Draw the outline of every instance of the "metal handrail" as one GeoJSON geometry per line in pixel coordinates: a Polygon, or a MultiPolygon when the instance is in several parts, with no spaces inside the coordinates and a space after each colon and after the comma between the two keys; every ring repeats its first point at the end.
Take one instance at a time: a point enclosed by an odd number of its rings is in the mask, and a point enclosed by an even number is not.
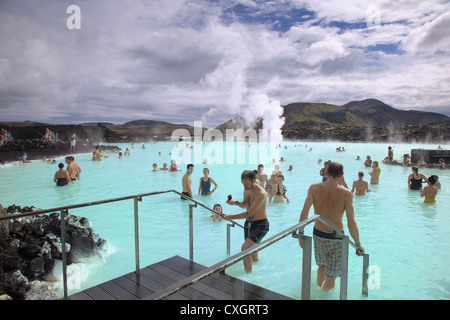
{"type": "MultiPolygon", "coordinates": [[[[186,196],[186,195],[174,190],[170,190],[173,192],[179,195],[184,198],[184,199],[189,200],[197,204],[210,211],[214,214],[219,215],[217,216],[223,217],[223,214],[221,214],[208,207],[201,203],[195,200],[190,197],[186,196]]],[[[244,227],[240,224],[232,220],[228,220],[235,225],[237,225],[242,228],[244,229],[244,227]]]]}
{"type": "MultiPolygon", "coordinates": [[[[3,221],[44,214],[57,212],[60,211],[61,229],[62,257],[63,273],[63,278],[64,296],[66,300],[68,296],[67,283],[66,246],[65,235],[66,231],[65,224],[65,217],[68,212],[68,210],[103,204],[126,200],[134,199],[134,218],[135,248],[136,272],[138,275],[140,271],[139,256],[139,237],[138,214],[138,201],[142,201],[142,197],[150,196],[172,192],[182,196],[184,199],[189,200],[201,206],[215,214],[223,217],[223,215],[211,209],[199,202],[175,190],[167,190],[165,191],[160,191],[122,197],[79,204],[59,207],[42,210],[37,210],[32,212],[8,215],[9,216],[0,217],[0,222],[3,221]]],[[[237,225],[244,229],[244,227],[233,220],[229,220],[230,224],[227,226],[232,226],[237,225]]],[[[227,252],[229,252],[229,229],[228,227],[227,242],[227,252]]],[[[190,252],[190,256],[193,257],[193,249],[191,244],[190,252]]],[[[190,242],[192,245],[192,232],[190,232],[190,242]]],[[[190,218],[190,224],[192,224],[192,215],[190,218]]]]}
{"type": "MultiPolygon", "coordinates": [[[[217,215],[223,217],[223,215],[219,213],[199,202],[175,190],[168,190],[164,191],[160,191],[140,194],[122,197],[115,198],[104,200],[90,202],[79,204],[59,207],[48,209],[35,211],[26,213],[16,214],[10,216],[0,217],[0,221],[5,220],[15,219],[23,217],[32,216],[41,214],[52,213],[58,211],[67,210],[108,203],[119,201],[127,200],[137,198],[172,192],[177,194],[183,197],[184,199],[189,200],[199,205],[217,215]]],[[[229,222],[242,228],[244,228],[243,226],[233,220],[229,220],[229,222]]]]}
{"type": "Polygon", "coordinates": [[[52,213],[56,211],[60,211],[73,209],[85,207],[102,204],[132,199],[137,198],[141,198],[147,196],[161,194],[170,192],[174,192],[174,190],[168,190],[166,191],[162,191],[147,193],[116,198],[91,202],[84,203],[80,204],[65,206],[42,210],[39,210],[27,213],[15,214],[8,216],[0,217],[0,221],[4,220],[15,219],[23,217],[32,216],[41,214],[52,213]]]}
{"type": "Polygon", "coordinates": [[[320,216],[316,215],[283,231],[275,235],[264,241],[249,248],[226,259],[219,262],[214,265],[203,270],[183,280],[177,282],[170,286],[144,298],[146,300],[158,300],[166,298],[171,295],[208,277],[218,272],[222,272],[227,268],[242,260],[267,247],[289,235],[312,222],[320,218],[320,216]]]}
{"type": "MultiPolygon", "coordinates": [[[[363,271],[368,269],[368,255],[361,252],[353,242],[349,241],[348,237],[326,220],[319,215],[315,215],[310,218],[301,222],[282,231],[268,239],[228,258],[219,262],[214,265],[194,274],[183,280],[177,282],[149,296],[144,298],[144,300],[159,300],[164,299],[212,275],[219,272],[223,277],[225,269],[275,243],[289,235],[296,237],[296,232],[314,221],[319,220],[329,226],[338,233],[341,237],[346,239],[353,246],[358,249],[357,254],[364,256],[367,262],[363,267],[363,271]]],[[[363,276],[363,294],[367,295],[367,292],[365,284],[366,277],[363,276]]],[[[346,299],[346,287],[343,295],[341,292],[341,298],[346,299]]],[[[240,295],[243,295],[243,289],[239,289],[242,291],[240,295]]]]}
{"type": "MultiPolygon", "coordinates": [[[[218,272],[225,278],[224,270],[228,267],[279,241],[290,234],[296,238],[309,238],[311,237],[301,236],[296,233],[300,229],[318,219],[331,228],[348,244],[350,244],[357,249],[356,254],[364,257],[363,268],[363,294],[367,295],[367,283],[368,254],[362,253],[356,245],[345,235],[338,229],[326,220],[318,215],[314,216],[284,230],[268,239],[218,263],[168,287],[145,298],[146,299],[163,299],[197,282],[218,272]]],[[[135,223],[136,271],[138,275],[140,269],[139,264],[138,207],[137,202],[142,200],[142,197],[173,192],[188,200],[192,201],[196,205],[189,205],[190,213],[190,224],[192,224],[192,208],[199,205],[215,214],[223,217],[223,215],[209,208],[203,204],[175,190],[162,191],[146,193],[86,203],[30,212],[29,213],[15,214],[4,217],[0,217],[0,221],[60,211],[61,215],[61,237],[63,257],[63,269],[64,295],[67,299],[67,282],[65,252],[65,214],[67,214],[69,209],[73,209],[125,200],[134,199],[135,223]]],[[[234,225],[244,227],[232,220],[228,220],[234,225]]],[[[191,260],[193,260],[191,251],[191,260]]],[[[341,290],[341,299],[342,297],[342,288],[341,290]]],[[[193,239],[190,239],[191,244],[193,239]]]]}

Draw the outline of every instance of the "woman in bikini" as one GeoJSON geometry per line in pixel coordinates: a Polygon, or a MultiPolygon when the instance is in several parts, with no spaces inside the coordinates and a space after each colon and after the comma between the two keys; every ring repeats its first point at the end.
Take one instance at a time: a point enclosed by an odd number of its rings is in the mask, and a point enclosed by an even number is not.
{"type": "MultiPolygon", "coordinates": [[[[273,186],[274,193],[273,196],[274,196],[273,203],[279,203],[284,202],[285,198],[289,204],[290,202],[286,195],[286,190],[287,192],[285,185],[283,184],[284,180],[284,176],[282,175],[278,175],[277,178],[277,184],[273,186]]],[[[272,199],[272,195],[270,195],[269,199],[269,203],[270,203],[272,199]]]]}
{"type": "Polygon", "coordinates": [[[353,184],[351,192],[355,192],[355,195],[365,195],[366,193],[372,191],[368,188],[368,184],[367,182],[363,180],[364,173],[361,170],[358,174],[359,179],[354,181],[353,184]]]}
{"type": "Polygon", "coordinates": [[[277,178],[281,173],[281,171],[279,171],[279,166],[277,165],[274,166],[274,171],[273,171],[267,184],[267,187],[266,192],[268,192],[271,197],[273,196],[276,191],[275,192],[275,188],[278,183],[278,179],[277,178]]]}
{"type": "Polygon", "coordinates": [[[434,185],[436,182],[436,180],[434,176],[430,176],[427,180],[427,183],[428,185],[424,187],[420,194],[422,196],[420,197],[425,197],[424,202],[425,203],[434,203],[436,202],[435,198],[438,191],[438,190],[434,185]]]}
{"type": "Polygon", "coordinates": [[[327,175],[327,169],[330,163],[330,161],[325,161],[324,163],[324,167],[322,168],[321,169],[319,173],[321,177],[322,175],[322,182],[326,182],[328,178],[327,175]]]}
{"type": "Polygon", "coordinates": [[[379,184],[379,180],[380,172],[381,171],[378,165],[378,161],[373,161],[372,167],[372,171],[368,173],[371,177],[370,180],[370,184],[379,184]]]}
{"type": "Polygon", "coordinates": [[[367,167],[371,167],[372,165],[372,161],[370,156],[368,155],[366,158],[365,163],[364,161],[364,166],[367,167]]]}

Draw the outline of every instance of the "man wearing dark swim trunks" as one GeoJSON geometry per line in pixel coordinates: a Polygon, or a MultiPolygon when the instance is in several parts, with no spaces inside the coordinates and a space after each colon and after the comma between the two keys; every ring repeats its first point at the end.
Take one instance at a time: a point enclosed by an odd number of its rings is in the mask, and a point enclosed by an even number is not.
{"type": "MultiPolygon", "coordinates": [[[[323,183],[319,183],[311,185],[308,191],[300,217],[299,222],[306,220],[311,207],[313,204],[315,214],[321,216],[337,228],[343,231],[343,224],[342,220],[344,211],[346,212],[347,223],[350,234],[359,250],[364,251],[359,239],[359,232],[354,218],[353,199],[353,193],[338,183],[343,175],[343,165],[337,162],[331,162],[328,168],[327,173],[328,180],[323,183]]],[[[340,276],[341,262],[341,255],[342,248],[340,239],[335,237],[334,230],[329,227],[319,220],[316,220],[313,233],[314,243],[315,259],[319,267],[317,273],[317,285],[325,290],[334,289],[335,279],[340,276]]],[[[299,239],[300,248],[303,248],[303,240],[299,239]]],[[[303,231],[301,228],[300,232],[302,235],[303,231]]]]}
{"type": "MultiPolygon", "coordinates": [[[[236,205],[247,210],[245,212],[233,215],[223,215],[223,219],[227,220],[238,219],[246,219],[244,227],[244,237],[245,241],[241,248],[242,252],[247,249],[256,244],[260,243],[269,230],[269,222],[267,219],[266,209],[267,199],[267,193],[260,185],[256,183],[256,178],[255,173],[251,170],[245,170],[241,176],[241,181],[244,187],[244,198],[243,202],[231,200],[226,202],[230,205],[236,205]]],[[[243,260],[245,271],[248,273],[252,271],[252,263],[258,261],[258,253],[256,253],[243,260]]]]}
{"type": "MultiPolygon", "coordinates": [[[[183,189],[182,194],[188,197],[193,198],[193,196],[191,188],[191,177],[190,177],[194,170],[194,165],[192,164],[188,164],[187,166],[187,170],[185,174],[182,179],[182,187],[183,189]]],[[[182,197],[180,199],[187,200],[186,198],[182,197]]]]}

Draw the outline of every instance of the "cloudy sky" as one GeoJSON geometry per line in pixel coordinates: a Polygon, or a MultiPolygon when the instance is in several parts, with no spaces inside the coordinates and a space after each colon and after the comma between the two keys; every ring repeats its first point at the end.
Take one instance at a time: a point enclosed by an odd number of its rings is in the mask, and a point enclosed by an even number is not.
{"type": "Polygon", "coordinates": [[[191,124],[201,120],[206,128],[219,125],[238,113],[250,119],[260,116],[266,119],[266,127],[279,126],[280,106],[295,102],[320,102],[341,105],[351,101],[376,98],[398,109],[432,111],[450,115],[450,1],[375,0],[371,1],[351,0],[329,1],[296,0],[263,1],[255,0],[0,0],[0,121],[19,121],[30,120],[51,123],[77,123],[99,121],[118,123],[139,119],[149,119],[191,124]],[[72,5],[78,5],[80,21],[75,11],[67,9],[72,5]],[[73,28],[78,21],[80,29],[73,28]]]}

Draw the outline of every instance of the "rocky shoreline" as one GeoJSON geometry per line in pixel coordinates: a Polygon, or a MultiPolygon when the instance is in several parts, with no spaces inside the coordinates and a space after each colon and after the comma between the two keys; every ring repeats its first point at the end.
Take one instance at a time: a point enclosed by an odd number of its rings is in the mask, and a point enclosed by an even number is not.
{"type": "Polygon", "coordinates": [[[404,125],[388,127],[384,126],[369,126],[365,127],[345,126],[316,125],[295,127],[283,130],[283,135],[286,139],[329,140],[335,140],[347,142],[387,142],[392,141],[420,143],[431,143],[442,144],[450,142],[450,124],[441,123],[443,124],[426,124],[404,125]]]}
{"type": "MultiPolygon", "coordinates": [[[[17,300],[52,300],[64,298],[61,281],[62,267],[62,259],[61,226],[60,213],[52,213],[0,221],[0,296],[17,300]]],[[[95,233],[88,219],[69,214],[66,218],[66,242],[67,264],[69,266],[90,258],[102,258],[102,251],[107,247],[107,242],[95,233]]],[[[13,216],[18,213],[24,213],[36,211],[35,207],[23,207],[12,205],[5,209],[0,204],[0,217],[13,216]]]]}

